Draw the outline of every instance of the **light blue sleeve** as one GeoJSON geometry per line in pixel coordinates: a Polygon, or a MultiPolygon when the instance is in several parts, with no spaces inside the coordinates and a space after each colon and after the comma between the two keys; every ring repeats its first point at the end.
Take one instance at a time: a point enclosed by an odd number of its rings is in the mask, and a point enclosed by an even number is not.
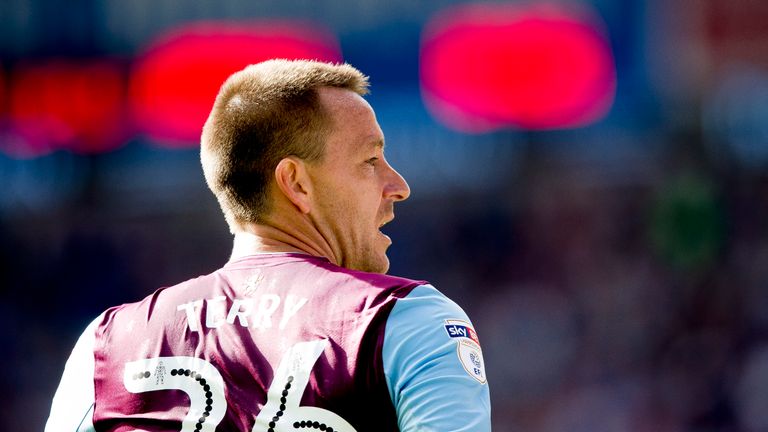
{"type": "Polygon", "coordinates": [[[45,427],[45,432],[93,432],[92,415],[94,403],[94,357],[93,350],[96,327],[103,317],[103,313],[93,321],[80,336],[69,358],[66,363],[62,378],[53,399],[50,414],[45,427]]]}
{"type": "Polygon", "coordinates": [[[461,431],[483,432],[491,430],[489,389],[486,379],[482,352],[472,325],[464,311],[456,304],[430,285],[424,285],[416,288],[406,297],[397,301],[387,320],[383,350],[383,366],[390,395],[398,416],[400,432],[438,432],[461,431]]]}

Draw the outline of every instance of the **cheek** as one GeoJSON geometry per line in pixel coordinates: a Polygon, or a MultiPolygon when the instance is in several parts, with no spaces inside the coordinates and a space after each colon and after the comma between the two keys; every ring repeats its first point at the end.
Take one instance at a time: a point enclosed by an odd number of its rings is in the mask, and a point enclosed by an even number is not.
{"type": "Polygon", "coordinates": [[[328,209],[329,216],[332,220],[331,223],[336,225],[340,235],[358,237],[363,230],[362,228],[366,223],[367,218],[361,211],[360,204],[353,199],[340,199],[343,191],[338,191],[339,193],[335,199],[330,203],[331,205],[328,209]]]}
{"type": "Polygon", "coordinates": [[[322,192],[322,199],[326,213],[332,219],[331,223],[338,224],[339,231],[348,233],[357,231],[357,235],[368,235],[372,232],[377,232],[378,224],[382,220],[381,197],[381,192],[377,189],[378,185],[366,178],[338,178],[333,179],[338,181],[329,182],[323,185],[322,192]]]}

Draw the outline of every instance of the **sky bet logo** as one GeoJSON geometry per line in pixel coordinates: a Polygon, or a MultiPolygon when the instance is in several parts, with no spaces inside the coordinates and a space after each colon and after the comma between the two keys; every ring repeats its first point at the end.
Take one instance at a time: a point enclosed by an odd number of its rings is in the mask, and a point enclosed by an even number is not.
{"type": "Polygon", "coordinates": [[[482,384],[486,383],[485,371],[482,353],[477,334],[468,321],[460,320],[445,320],[444,327],[449,337],[456,342],[458,359],[466,372],[473,378],[482,384]]]}
{"type": "Polygon", "coordinates": [[[445,328],[451,338],[466,338],[470,339],[479,344],[479,340],[475,331],[470,327],[466,325],[456,324],[446,324],[445,328]]]}

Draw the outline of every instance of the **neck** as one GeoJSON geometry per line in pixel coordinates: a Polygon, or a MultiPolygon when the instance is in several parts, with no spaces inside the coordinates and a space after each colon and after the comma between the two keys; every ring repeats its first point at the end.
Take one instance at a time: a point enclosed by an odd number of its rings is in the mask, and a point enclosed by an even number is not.
{"type": "Polygon", "coordinates": [[[231,260],[244,256],[263,253],[284,253],[288,252],[309,254],[309,255],[325,257],[333,263],[338,264],[327,243],[316,241],[309,236],[304,235],[300,232],[289,232],[276,226],[264,224],[251,224],[235,232],[234,245],[231,260]]]}

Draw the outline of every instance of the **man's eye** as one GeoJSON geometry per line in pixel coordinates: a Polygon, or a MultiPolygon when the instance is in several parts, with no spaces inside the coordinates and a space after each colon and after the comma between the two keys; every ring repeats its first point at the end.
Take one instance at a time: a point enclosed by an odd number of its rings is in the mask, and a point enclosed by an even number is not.
{"type": "Polygon", "coordinates": [[[366,159],[366,163],[371,164],[369,165],[375,166],[376,162],[378,161],[378,157],[374,157],[367,160],[366,159]]]}

